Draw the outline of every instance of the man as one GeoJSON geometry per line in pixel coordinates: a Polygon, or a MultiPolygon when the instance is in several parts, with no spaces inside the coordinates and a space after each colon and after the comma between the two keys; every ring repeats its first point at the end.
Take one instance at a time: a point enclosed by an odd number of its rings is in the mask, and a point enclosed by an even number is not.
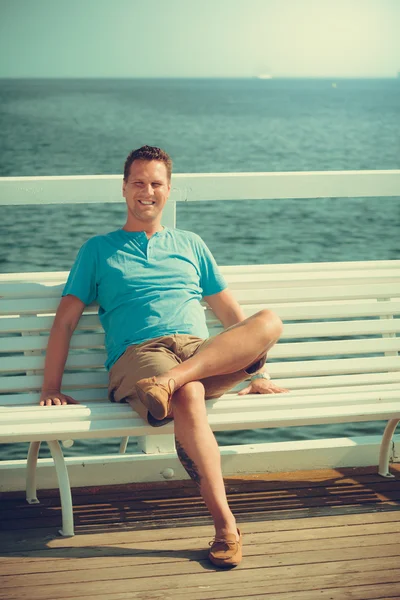
{"type": "Polygon", "coordinates": [[[209,250],[196,234],[161,226],[162,211],[170,193],[172,162],[169,156],[159,148],[145,146],[130,153],[124,166],[123,193],[127,206],[126,223],[122,229],[91,238],[83,245],[68,278],[49,338],[40,405],[45,406],[76,403],[74,399],[60,392],[61,382],[71,337],[85,306],[96,299],[100,305],[99,316],[106,332],[107,366],[109,370],[109,397],[111,401],[127,403],[153,426],[159,426],[173,418],[177,452],[181,463],[198,486],[214,521],[215,535],[209,554],[210,561],[219,566],[231,567],[239,564],[242,556],[242,538],[227,502],[221,470],[219,449],[206,417],[205,399],[218,397],[254,372],[252,381],[241,393],[277,393],[285,391],[272,383],[265,371],[266,353],[278,339],[282,330],[281,320],[272,311],[264,310],[246,319],[241,308],[227,287],[209,250]],[[209,339],[203,309],[200,303],[202,296],[226,329],[219,335],[209,339]]]}

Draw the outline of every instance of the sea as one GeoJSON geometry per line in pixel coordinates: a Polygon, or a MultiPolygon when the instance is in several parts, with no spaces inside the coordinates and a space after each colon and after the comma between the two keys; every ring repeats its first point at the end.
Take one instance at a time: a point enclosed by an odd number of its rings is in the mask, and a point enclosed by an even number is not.
{"type": "MultiPolygon", "coordinates": [[[[363,170],[400,169],[400,79],[262,79],[0,79],[0,177],[28,176],[121,174],[126,156],[133,149],[146,144],[162,147],[173,157],[175,173],[363,170]]],[[[237,201],[177,203],[177,227],[197,232],[204,239],[220,265],[396,259],[400,258],[400,197],[390,198],[371,198],[237,201]]],[[[118,228],[124,224],[125,206],[121,198],[121,204],[26,206],[0,206],[0,271],[4,273],[23,271],[53,271],[69,269],[81,244],[91,236],[118,228]]],[[[220,445],[351,436],[382,433],[383,423],[362,423],[221,433],[217,435],[220,445]]],[[[118,440],[77,442],[65,452],[67,456],[118,451],[118,440]]],[[[26,444],[0,446],[0,459],[26,457],[26,444]]],[[[136,443],[132,439],[127,451],[134,451],[136,443]]],[[[43,449],[40,456],[48,456],[48,451],[43,449]]]]}

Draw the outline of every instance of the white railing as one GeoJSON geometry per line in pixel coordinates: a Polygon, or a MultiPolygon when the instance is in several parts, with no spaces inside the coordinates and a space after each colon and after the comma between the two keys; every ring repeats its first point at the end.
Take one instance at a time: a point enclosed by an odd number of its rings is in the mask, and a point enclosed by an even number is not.
{"type": "MultiPolygon", "coordinates": [[[[170,198],[173,204],[180,201],[281,199],[288,198],[302,199],[313,198],[400,197],[400,170],[377,171],[278,172],[274,173],[224,173],[174,174],[172,180],[172,189],[170,198]]],[[[122,202],[121,188],[122,184],[122,175],[88,175],[83,176],[15,177],[0,177],[0,205],[93,203],[122,202]]]]}

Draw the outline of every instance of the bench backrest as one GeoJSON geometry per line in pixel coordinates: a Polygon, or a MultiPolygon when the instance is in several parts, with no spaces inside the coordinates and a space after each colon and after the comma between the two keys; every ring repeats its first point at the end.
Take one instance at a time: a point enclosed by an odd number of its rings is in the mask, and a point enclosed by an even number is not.
{"type": "MultiPolygon", "coordinates": [[[[222,267],[222,271],[235,295],[248,316],[263,308],[270,308],[279,314],[285,324],[284,334],[269,356],[269,371],[274,379],[291,388],[321,387],[323,377],[323,387],[386,382],[398,387],[400,380],[400,261],[359,262],[236,266],[222,267]]],[[[47,339],[66,278],[67,272],[47,273],[17,273],[0,275],[0,404],[37,404],[41,384],[47,339]]],[[[105,354],[103,342],[104,334],[97,315],[97,305],[87,307],[72,338],[62,388],[82,401],[106,401],[107,374],[104,368],[105,354]]],[[[222,329],[211,311],[207,308],[206,313],[211,336],[222,329]]]]}

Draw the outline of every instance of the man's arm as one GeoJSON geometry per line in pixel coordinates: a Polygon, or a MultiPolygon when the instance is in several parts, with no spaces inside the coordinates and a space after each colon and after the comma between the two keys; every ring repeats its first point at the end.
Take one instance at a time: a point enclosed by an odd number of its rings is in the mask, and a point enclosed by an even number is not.
{"type": "Polygon", "coordinates": [[[231,291],[227,288],[226,288],[220,292],[210,296],[205,296],[204,299],[210,307],[215,315],[220,321],[225,329],[242,321],[246,319],[246,317],[242,308],[234,297],[231,291]]]}
{"type": "MultiPolygon", "coordinates": [[[[246,319],[245,313],[240,305],[234,297],[231,291],[227,287],[224,290],[214,295],[206,297],[204,299],[210,307],[215,315],[220,321],[225,329],[240,322],[246,319]]],[[[256,373],[266,372],[265,365],[256,373]]]]}
{"type": "Polygon", "coordinates": [[[40,404],[42,406],[73,404],[77,403],[73,398],[61,393],[61,385],[64,369],[68,354],[71,337],[76,327],[84,309],[85,305],[77,296],[67,295],[61,299],[50,334],[46,352],[43,383],[40,404]]]}

